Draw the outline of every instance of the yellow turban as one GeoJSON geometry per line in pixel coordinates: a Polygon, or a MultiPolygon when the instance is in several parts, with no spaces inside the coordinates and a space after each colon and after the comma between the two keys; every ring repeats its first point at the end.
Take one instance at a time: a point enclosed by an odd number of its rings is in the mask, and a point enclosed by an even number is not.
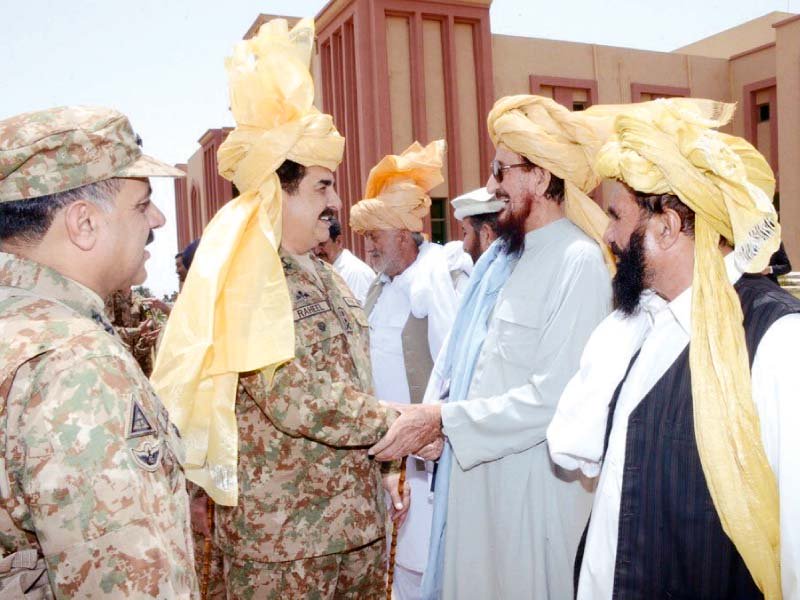
{"type": "Polygon", "coordinates": [[[218,150],[220,174],[233,182],[242,194],[221,208],[205,229],[188,276],[169,319],[151,379],[186,443],[186,477],[203,487],[217,504],[236,505],[238,494],[237,469],[238,434],[235,411],[238,373],[264,369],[270,378],[278,366],[294,357],[292,306],[278,253],[281,236],[281,187],[275,171],[287,158],[306,166],[318,165],[334,170],[342,159],[344,142],[329,117],[313,108],[314,88],[309,66],[314,37],[313,21],[304,18],[290,32],[286,21],[278,18],[263,25],[255,38],[238,43],[232,56],[225,62],[229,77],[231,110],[238,125],[218,150]]]}
{"type": "Polygon", "coordinates": [[[612,116],[619,108],[601,105],[591,107],[587,110],[573,113],[549,98],[529,95],[503,97],[496,102],[488,117],[488,132],[495,146],[502,145],[565,180],[565,216],[597,242],[612,273],[615,271],[615,259],[602,239],[609,220],[601,207],[586,195],[599,185],[601,179],[593,170],[594,156],[611,132],[612,116]]]}
{"type": "Polygon", "coordinates": [[[400,155],[386,155],[370,172],[366,186],[366,198],[354,205],[351,212],[350,225],[355,232],[362,234],[367,231],[394,229],[403,229],[420,233],[423,229],[423,220],[429,213],[431,202],[428,192],[444,180],[441,173],[445,148],[445,140],[435,140],[424,148],[416,141],[400,155]]]}
{"type": "Polygon", "coordinates": [[[738,549],[756,583],[767,599],[781,598],[780,566],[779,503],[776,478],[768,463],[760,435],[759,419],[751,397],[751,378],[740,302],[728,278],[719,245],[720,235],[733,244],[735,260],[740,269],[754,273],[763,270],[779,244],[780,230],[771,200],[775,179],[765,159],[747,141],[712,130],[730,121],[735,106],[706,100],[656,100],[631,107],[616,119],[615,135],[601,150],[596,167],[601,175],[623,181],[635,190],[649,194],[674,194],[695,212],[695,255],[692,289],[692,323],[690,355],[695,433],[699,454],[711,496],[724,529],[738,549]]]}

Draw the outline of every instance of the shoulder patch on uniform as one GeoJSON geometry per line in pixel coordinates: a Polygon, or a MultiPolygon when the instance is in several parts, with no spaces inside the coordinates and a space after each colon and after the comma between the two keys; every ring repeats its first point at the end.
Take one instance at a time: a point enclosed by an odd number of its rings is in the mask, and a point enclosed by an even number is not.
{"type": "Polygon", "coordinates": [[[128,439],[133,438],[151,435],[154,435],[156,432],[152,425],[151,425],[138,401],[132,400],[127,437],[128,439]]]}
{"type": "Polygon", "coordinates": [[[362,308],[362,306],[360,302],[354,298],[348,297],[343,297],[344,301],[349,307],[356,308],[362,308]]]}
{"type": "Polygon", "coordinates": [[[133,460],[140,468],[151,472],[157,470],[160,464],[162,453],[162,444],[160,440],[145,440],[138,447],[130,449],[133,460]]]}
{"type": "Polygon", "coordinates": [[[322,313],[331,311],[331,308],[327,301],[322,301],[295,309],[295,321],[299,321],[322,313]]]}

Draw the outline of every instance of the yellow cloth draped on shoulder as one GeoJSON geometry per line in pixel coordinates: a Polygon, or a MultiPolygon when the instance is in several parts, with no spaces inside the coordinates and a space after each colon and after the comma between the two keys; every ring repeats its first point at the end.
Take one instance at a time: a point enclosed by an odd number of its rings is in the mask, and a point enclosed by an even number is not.
{"type": "Polygon", "coordinates": [[[502,145],[564,180],[565,188],[564,208],[566,217],[597,242],[603,252],[606,263],[612,275],[616,270],[614,257],[602,239],[609,219],[601,207],[587,195],[599,185],[601,178],[593,171],[593,163],[597,152],[610,135],[614,116],[623,107],[612,105],[595,105],[585,111],[571,112],[550,98],[532,95],[507,96],[497,101],[488,116],[488,132],[495,146],[502,145]]]}
{"type": "Polygon", "coordinates": [[[232,57],[225,60],[229,78],[231,109],[237,124],[218,151],[220,174],[234,183],[242,194],[221,208],[205,229],[192,266],[168,322],[151,379],[180,432],[186,448],[186,477],[204,488],[216,503],[236,506],[238,494],[237,467],[238,436],[235,412],[238,373],[262,369],[269,378],[278,366],[294,357],[294,333],[291,302],[278,253],[281,236],[281,187],[275,171],[287,158],[305,166],[322,166],[335,171],[342,157],[344,142],[329,117],[313,107],[314,89],[309,67],[314,38],[313,20],[303,19],[290,31],[286,21],[278,18],[263,25],[255,37],[237,44],[232,57]]]}
{"type": "Polygon", "coordinates": [[[706,480],[722,526],[742,556],[754,580],[768,600],[781,598],[780,564],[779,501],[776,478],[767,460],[760,434],[759,419],[752,399],[750,371],[740,302],[728,279],[719,246],[720,236],[733,246],[736,265],[743,271],[756,273],[764,269],[780,242],[780,229],[771,199],[775,188],[774,176],[766,160],[746,140],[714,131],[731,119],[735,106],[707,100],[672,99],[632,105],[616,119],[614,137],[601,149],[596,167],[602,176],[623,181],[637,191],[652,194],[674,194],[695,212],[695,256],[692,285],[690,363],[696,440],[706,480]]]}
{"type": "Polygon", "coordinates": [[[365,231],[396,229],[403,229],[415,232],[422,232],[424,219],[429,213],[431,202],[428,192],[443,181],[442,170],[445,147],[445,140],[436,140],[424,147],[416,141],[400,155],[387,155],[371,169],[366,186],[365,198],[354,205],[351,211],[350,224],[354,231],[362,235],[365,231]]]}

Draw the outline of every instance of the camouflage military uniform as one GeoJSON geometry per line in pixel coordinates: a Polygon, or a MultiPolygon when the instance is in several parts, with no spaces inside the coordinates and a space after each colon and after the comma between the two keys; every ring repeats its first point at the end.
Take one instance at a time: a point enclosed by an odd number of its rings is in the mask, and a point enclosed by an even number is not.
{"type": "Polygon", "coordinates": [[[0,253],[0,429],[0,516],[0,549],[4,555],[35,548],[44,558],[52,591],[57,598],[187,598],[197,596],[184,477],[178,455],[181,445],[160,401],[103,314],[103,301],[90,290],[36,263],[0,253]]]}
{"type": "Polygon", "coordinates": [[[149,338],[142,334],[153,331],[159,331],[166,321],[166,315],[154,308],[147,308],[143,302],[144,298],[132,291],[125,292],[120,290],[113,293],[105,302],[106,314],[110,317],[112,325],[138,363],[145,375],[149,377],[152,371],[157,341],[157,335],[149,338]],[[142,326],[150,320],[151,328],[147,329],[142,326]]]}
{"type": "Polygon", "coordinates": [[[367,599],[381,596],[383,585],[383,555],[386,518],[379,465],[369,458],[366,449],[380,439],[395,417],[395,412],[380,405],[373,396],[366,317],[344,282],[327,264],[313,257],[314,267],[323,286],[290,255],[280,254],[295,313],[296,359],[278,369],[271,387],[260,372],[240,376],[236,407],[239,436],[239,501],[237,507],[216,506],[216,540],[224,554],[229,599],[263,598],[344,597],[367,599]]]}

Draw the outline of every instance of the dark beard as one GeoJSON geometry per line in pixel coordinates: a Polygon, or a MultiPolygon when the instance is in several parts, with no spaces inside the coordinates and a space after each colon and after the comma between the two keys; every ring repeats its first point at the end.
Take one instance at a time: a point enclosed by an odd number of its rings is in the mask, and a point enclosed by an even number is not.
{"type": "Polygon", "coordinates": [[[524,199],[525,203],[525,207],[518,212],[514,212],[509,208],[507,214],[499,218],[497,224],[497,229],[498,235],[504,242],[506,253],[513,256],[520,254],[524,246],[525,236],[525,222],[532,211],[533,197],[527,193],[524,199]]]}
{"type": "Polygon", "coordinates": [[[631,234],[628,247],[624,250],[612,242],[611,249],[618,259],[617,270],[612,282],[614,308],[619,310],[627,316],[633,315],[638,308],[640,296],[647,286],[647,272],[644,247],[644,231],[638,230],[631,234]]]}

